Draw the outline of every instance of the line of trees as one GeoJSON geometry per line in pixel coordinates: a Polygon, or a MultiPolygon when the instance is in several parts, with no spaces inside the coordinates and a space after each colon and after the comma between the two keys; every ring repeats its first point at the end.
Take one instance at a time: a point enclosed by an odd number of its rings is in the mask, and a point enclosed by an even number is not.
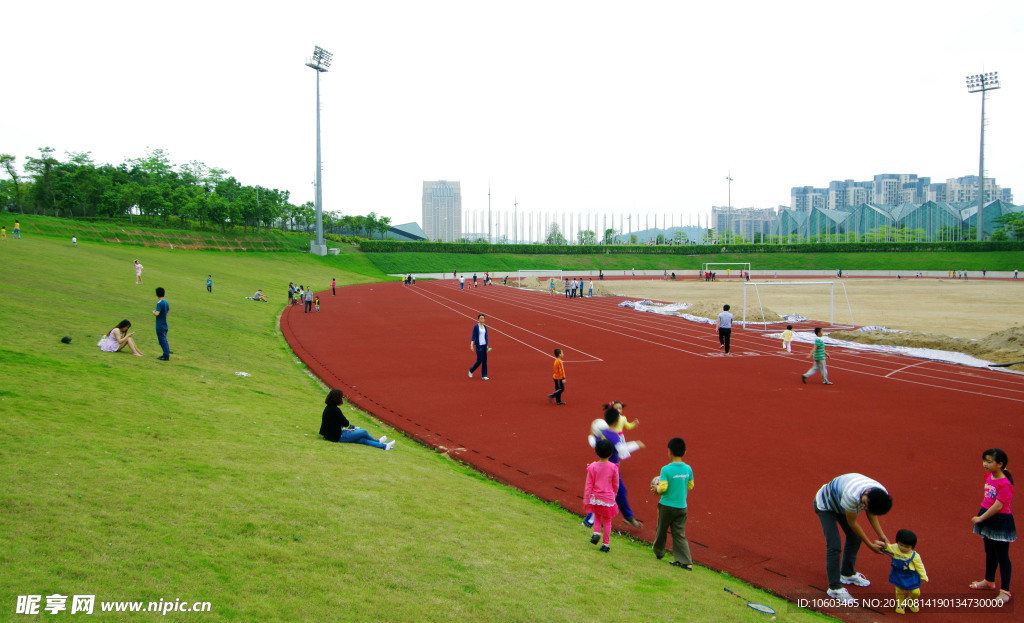
{"type": "MultiPolygon", "coordinates": [[[[145,157],[129,159],[119,165],[95,164],[90,152],[66,152],[64,161],[57,158],[52,147],[41,147],[38,156],[25,157],[21,172],[16,156],[0,153],[0,170],[7,175],[0,179],[0,210],[25,214],[38,214],[71,218],[107,217],[132,219],[137,216],[168,223],[176,218],[182,225],[199,228],[237,226],[257,232],[272,228],[311,231],[315,224],[315,209],[312,202],[297,205],[290,203],[290,191],[242,184],[226,170],[195,160],[179,165],[172,164],[168,152],[162,149],[150,149],[145,157]]],[[[324,212],[323,219],[325,230],[369,237],[386,232],[391,219],[371,213],[366,216],[347,216],[337,212],[324,212]]]]}

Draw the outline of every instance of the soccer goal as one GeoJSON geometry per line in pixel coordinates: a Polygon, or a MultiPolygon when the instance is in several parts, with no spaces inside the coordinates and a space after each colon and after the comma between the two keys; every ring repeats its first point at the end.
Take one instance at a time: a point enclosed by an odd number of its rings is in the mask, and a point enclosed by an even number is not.
{"type": "Polygon", "coordinates": [[[561,281],[563,273],[561,269],[547,269],[545,270],[517,270],[517,283],[518,287],[523,287],[527,283],[526,279],[537,279],[536,284],[540,285],[540,280],[554,278],[561,281]]]}
{"type": "Polygon", "coordinates": [[[743,282],[743,306],[741,326],[747,329],[758,331],[777,331],[789,321],[765,317],[773,313],[798,314],[803,317],[824,322],[826,317],[832,329],[851,329],[855,327],[852,309],[844,282],[838,282],[840,287],[837,292],[836,282],[743,282]],[[837,306],[837,294],[840,299],[837,306]]]}
{"type": "Polygon", "coordinates": [[[720,273],[726,270],[730,270],[730,276],[736,276],[742,278],[744,271],[749,274],[751,267],[751,263],[735,262],[731,263],[705,263],[701,266],[704,273],[711,272],[716,272],[716,278],[724,276],[720,273]]]}

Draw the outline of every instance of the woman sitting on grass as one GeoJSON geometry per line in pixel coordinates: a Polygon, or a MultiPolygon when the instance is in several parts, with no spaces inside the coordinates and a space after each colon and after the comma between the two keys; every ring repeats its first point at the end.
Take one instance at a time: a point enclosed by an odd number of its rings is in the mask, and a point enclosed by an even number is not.
{"type": "Polygon", "coordinates": [[[351,426],[339,407],[343,400],[343,392],[338,389],[332,389],[328,394],[325,400],[326,407],[323,412],[321,427],[319,433],[328,441],[344,443],[358,443],[386,450],[393,450],[396,441],[387,442],[387,437],[383,436],[379,439],[374,439],[366,430],[351,426]]]}
{"type": "Polygon", "coordinates": [[[135,356],[143,356],[136,346],[132,337],[135,332],[127,333],[127,329],[131,326],[130,320],[124,319],[116,326],[103,338],[97,344],[103,352],[116,352],[120,351],[127,345],[135,356]]]}

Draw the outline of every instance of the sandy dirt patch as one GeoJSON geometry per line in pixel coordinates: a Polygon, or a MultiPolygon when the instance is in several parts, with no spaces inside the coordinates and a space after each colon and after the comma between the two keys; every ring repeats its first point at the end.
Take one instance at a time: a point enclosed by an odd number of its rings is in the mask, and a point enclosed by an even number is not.
{"type": "MultiPolygon", "coordinates": [[[[909,278],[905,279],[845,279],[837,282],[835,289],[834,323],[861,326],[879,326],[909,332],[896,334],[877,332],[833,332],[832,337],[868,343],[898,345],[962,352],[996,363],[1024,360],[1024,282],[1002,281],[909,278]]],[[[694,279],[670,281],[657,280],[594,280],[595,295],[621,295],[658,301],[693,304],[687,313],[713,318],[724,304],[730,304],[737,319],[743,318],[743,286],[739,280],[708,283],[694,279]]],[[[773,286],[759,286],[756,294],[748,287],[746,309],[747,320],[758,320],[763,308],[766,319],[796,313],[811,319],[829,320],[828,286],[773,286]]],[[[547,289],[548,281],[529,284],[537,289],[547,289]]],[[[556,293],[563,295],[564,285],[556,280],[556,293]]],[[[1011,369],[1024,370],[1019,364],[1011,369]]]]}

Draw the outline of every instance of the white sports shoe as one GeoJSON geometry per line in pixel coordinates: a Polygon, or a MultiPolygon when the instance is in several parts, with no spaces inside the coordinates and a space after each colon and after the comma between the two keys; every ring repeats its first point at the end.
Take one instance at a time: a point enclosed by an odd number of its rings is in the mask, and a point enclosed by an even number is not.
{"type": "Polygon", "coordinates": [[[386,444],[385,449],[386,452],[387,451],[393,450],[395,446],[396,441],[391,441],[386,444]]]}
{"type": "Polygon", "coordinates": [[[856,601],[852,596],[847,589],[843,588],[838,589],[829,589],[827,593],[829,597],[840,602],[843,605],[855,605],[856,601]]]}
{"type": "Polygon", "coordinates": [[[842,584],[854,585],[864,587],[870,586],[870,581],[861,573],[858,572],[850,576],[841,576],[840,579],[842,584]]]}
{"type": "Polygon", "coordinates": [[[377,440],[381,443],[387,443],[388,439],[386,435],[385,435],[381,437],[377,440]]]}

